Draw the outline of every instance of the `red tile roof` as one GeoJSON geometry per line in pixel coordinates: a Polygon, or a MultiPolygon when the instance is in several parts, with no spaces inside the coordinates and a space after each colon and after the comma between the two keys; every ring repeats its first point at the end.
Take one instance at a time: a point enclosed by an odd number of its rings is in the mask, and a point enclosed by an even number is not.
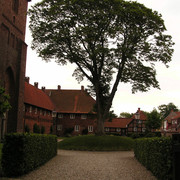
{"type": "Polygon", "coordinates": [[[170,118],[172,119],[179,119],[180,117],[180,112],[174,112],[177,114],[174,116],[170,118]]]}
{"type": "MultiPolygon", "coordinates": [[[[139,113],[140,115],[140,119],[138,120],[147,120],[147,118],[146,114],[142,111],[140,109],[139,107],[136,113],[139,113]]],[[[131,117],[134,119],[135,119],[135,114],[131,117]]]]}
{"type": "Polygon", "coordinates": [[[172,118],[173,119],[177,119],[179,115],[180,118],[180,112],[174,112],[173,109],[170,113],[170,114],[164,119],[168,121],[168,123],[171,123],[172,118]]]}
{"type": "Polygon", "coordinates": [[[104,123],[104,127],[119,128],[127,128],[127,125],[134,119],[130,118],[116,118],[111,120],[113,121],[111,122],[106,122],[104,123]]]}
{"type": "Polygon", "coordinates": [[[41,90],[26,82],[25,83],[25,87],[24,98],[24,102],[28,104],[33,105],[37,107],[39,107],[50,110],[54,110],[54,106],[51,100],[47,94],[41,90]]]}
{"type": "Polygon", "coordinates": [[[92,113],[93,109],[94,106],[96,101],[83,89],[79,90],[64,90],[60,89],[54,90],[50,90],[46,89],[45,91],[49,96],[54,104],[57,112],[66,113],[92,113]]]}

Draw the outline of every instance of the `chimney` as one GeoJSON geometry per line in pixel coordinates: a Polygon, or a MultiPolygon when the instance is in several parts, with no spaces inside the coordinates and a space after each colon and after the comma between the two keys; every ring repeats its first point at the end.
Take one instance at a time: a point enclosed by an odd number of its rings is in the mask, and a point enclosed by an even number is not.
{"type": "Polygon", "coordinates": [[[61,86],[59,84],[58,86],[58,90],[61,90],[61,86]]]}
{"type": "Polygon", "coordinates": [[[81,86],[81,91],[84,91],[84,86],[81,86]]]}
{"type": "Polygon", "coordinates": [[[29,83],[30,78],[29,77],[25,77],[25,83],[26,81],[29,85],[29,83]]]}
{"type": "Polygon", "coordinates": [[[45,86],[42,86],[41,90],[42,88],[42,91],[46,92],[45,91],[45,86]]]}
{"type": "Polygon", "coordinates": [[[138,112],[140,112],[140,108],[138,108],[138,112]]]}
{"type": "Polygon", "coordinates": [[[37,89],[38,87],[38,82],[34,82],[34,85],[37,89]]]}

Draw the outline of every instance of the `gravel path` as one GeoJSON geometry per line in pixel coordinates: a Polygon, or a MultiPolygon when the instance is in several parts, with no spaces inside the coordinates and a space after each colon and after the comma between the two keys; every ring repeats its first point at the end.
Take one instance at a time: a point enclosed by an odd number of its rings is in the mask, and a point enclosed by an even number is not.
{"type": "Polygon", "coordinates": [[[120,151],[112,152],[100,152],[78,151],[74,151],[58,150],[58,155],[48,162],[43,166],[32,172],[26,175],[19,178],[19,179],[30,180],[155,180],[157,179],[139,163],[134,157],[133,152],[120,151]]]}

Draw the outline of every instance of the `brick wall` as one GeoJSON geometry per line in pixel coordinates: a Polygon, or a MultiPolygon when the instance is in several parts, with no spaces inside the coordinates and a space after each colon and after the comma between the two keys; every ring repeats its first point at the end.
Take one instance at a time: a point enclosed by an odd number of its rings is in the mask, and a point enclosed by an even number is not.
{"type": "Polygon", "coordinates": [[[26,52],[27,46],[24,41],[25,37],[26,17],[27,8],[28,2],[27,0],[0,0],[0,65],[1,63],[0,70],[0,85],[5,87],[6,92],[10,94],[11,100],[10,100],[12,108],[7,115],[5,132],[10,132],[17,132],[15,131],[22,132],[23,130],[23,116],[22,112],[24,101],[24,81],[26,61],[26,52]]]}

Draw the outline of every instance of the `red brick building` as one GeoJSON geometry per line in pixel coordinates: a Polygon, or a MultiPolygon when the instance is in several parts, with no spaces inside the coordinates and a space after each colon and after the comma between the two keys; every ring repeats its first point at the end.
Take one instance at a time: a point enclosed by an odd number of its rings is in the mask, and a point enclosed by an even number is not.
{"type": "Polygon", "coordinates": [[[147,117],[144,112],[139,109],[141,108],[138,108],[137,112],[131,117],[133,118],[115,118],[110,122],[105,122],[104,127],[105,127],[105,131],[107,134],[110,133],[122,135],[127,135],[129,133],[144,133],[146,129],[145,127],[145,123],[147,119],[147,117]]]}
{"type": "Polygon", "coordinates": [[[34,83],[34,86],[30,84],[29,83],[29,78],[26,78],[25,86],[24,103],[25,107],[24,108],[24,125],[29,127],[31,133],[32,131],[33,133],[33,128],[35,124],[39,126],[41,130],[43,127],[45,131],[44,133],[49,134],[52,128],[53,124],[53,112],[55,107],[50,98],[43,90],[39,89],[38,88],[38,83],[34,83]]]}
{"type": "Polygon", "coordinates": [[[82,85],[81,90],[62,90],[60,86],[55,90],[55,89],[43,89],[50,98],[55,106],[56,116],[56,133],[58,136],[63,135],[68,132],[72,130],[72,134],[75,135],[81,134],[86,132],[90,134],[90,133],[94,133],[96,130],[96,115],[93,111],[94,105],[95,105],[95,101],[87,92],[82,85]]]}
{"type": "Polygon", "coordinates": [[[26,18],[28,2],[29,0],[0,0],[0,85],[4,87],[6,91],[10,96],[10,103],[12,107],[8,114],[6,115],[6,119],[0,120],[0,127],[1,131],[0,136],[3,136],[4,133],[17,132],[23,132],[23,115],[22,110],[23,112],[24,96],[24,81],[26,62],[26,52],[27,46],[25,42],[24,43],[25,38],[26,18]]]}

